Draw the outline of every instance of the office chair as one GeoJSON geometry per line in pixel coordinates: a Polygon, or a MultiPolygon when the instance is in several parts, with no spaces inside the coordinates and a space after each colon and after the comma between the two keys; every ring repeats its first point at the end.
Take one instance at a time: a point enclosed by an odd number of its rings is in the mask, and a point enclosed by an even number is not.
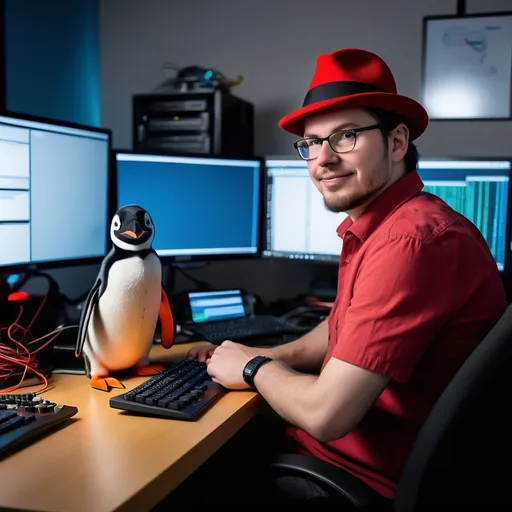
{"type": "Polygon", "coordinates": [[[482,510],[488,510],[489,505],[512,505],[512,421],[509,417],[512,404],[512,304],[502,317],[464,363],[437,401],[419,432],[398,482],[395,500],[385,499],[362,481],[336,466],[315,458],[297,454],[284,454],[274,460],[270,468],[274,479],[290,476],[300,476],[316,484],[328,494],[328,502],[339,505],[339,511],[372,511],[419,512],[437,510],[461,510],[480,504],[482,510]]]}

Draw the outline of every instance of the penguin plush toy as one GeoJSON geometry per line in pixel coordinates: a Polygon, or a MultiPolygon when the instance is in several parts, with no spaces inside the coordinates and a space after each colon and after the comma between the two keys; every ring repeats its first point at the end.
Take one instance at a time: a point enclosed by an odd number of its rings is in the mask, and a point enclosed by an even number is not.
{"type": "Polygon", "coordinates": [[[110,228],[110,237],[114,245],[103,261],[97,278],[86,300],[81,316],[75,353],[76,357],[84,357],[88,377],[93,388],[109,392],[112,387],[124,388],[120,381],[111,376],[112,372],[132,369],[136,375],[152,375],[164,370],[163,366],[150,364],[149,355],[158,321],[160,320],[162,346],[169,349],[174,342],[176,330],[172,309],[162,285],[162,267],[160,259],[152,246],[155,230],[152,218],[146,210],[136,205],[128,205],[119,209],[113,217],[110,228]]]}

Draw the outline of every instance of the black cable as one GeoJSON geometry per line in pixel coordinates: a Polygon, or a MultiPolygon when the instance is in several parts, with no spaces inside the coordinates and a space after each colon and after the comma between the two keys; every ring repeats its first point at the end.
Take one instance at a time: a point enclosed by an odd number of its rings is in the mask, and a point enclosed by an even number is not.
{"type": "Polygon", "coordinates": [[[23,279],[21,284],[16,283],[16,289],[18,290],[25,285],[28,280],[32,277],[43,277],[48,281],[49,285],[49,295],[52,295],[54,297],[59,297],[62,302],[67,305],[74,306],[78,305],[86,299],[89,292],[89,289],[75,299],[72,299],[60,291],[60,288],[56,280],[49,274],[44,272],[34,271],[26,274],[23,279]]]}
{"type": "Polygon", "coordinates": [[[33,278],[41,277],[47,280],[49,287],[47,294],[54,296],[62,295],[60,292],[60,288],[56,280],[49,274],[44,272],[36,271],[28,271],[14,283],[11,287],[11,293],[19,291],[24,286],[25,286],[30,279],[33,278]]]}
{"type": "Polygon", "coordinates": [[[184,277],[195,283],[199,290],[206,290],[210,291],[215,289],[216,288],[209,283],[205,281],[196,278],[191,275],[184,270],[178,265],[177,264],[173,265],[173,269],[174,268],[180,272],[184,277]]]}
{"type": "Polygon", "coordinates": [[[68,297],[64,295],[62,295],[66,304],[71,306],[75,306],[85,301],[88,295],[90,290],[88,290],[84,292],[84,293],[73,299],[71,299],[68,297]]]}
{"type": "Polygon", "coordinates": [[[49,286],[47,294],[54,301],[59,301],[59,303],[73,306],[78,304],[87,298],[88,291],[82,295],[75,299],[71,299],[61,292],[60,287],[55,278],[48,273],[34,270],[25,273],[11,286],[10,293],[16,292],[22,289],[28,282],[31,278],[45,278],[49,286]]]}

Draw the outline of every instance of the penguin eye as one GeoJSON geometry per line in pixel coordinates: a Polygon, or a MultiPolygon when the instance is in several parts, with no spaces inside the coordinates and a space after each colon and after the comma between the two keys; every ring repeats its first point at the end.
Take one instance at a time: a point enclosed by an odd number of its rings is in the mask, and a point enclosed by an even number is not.
{"type": "Polygon", "coordinates": [[[145,224],[147,227],[151,227],[152,226],[151,221],[149,217],[150,216],[145,215],[145,224]]]}
{"type": "Polygon", "coordinates": [[[120,228],[120,221],[118,217],[116,216],[113,221],[113,228],[117,230],[118,229],[120,228]]]}

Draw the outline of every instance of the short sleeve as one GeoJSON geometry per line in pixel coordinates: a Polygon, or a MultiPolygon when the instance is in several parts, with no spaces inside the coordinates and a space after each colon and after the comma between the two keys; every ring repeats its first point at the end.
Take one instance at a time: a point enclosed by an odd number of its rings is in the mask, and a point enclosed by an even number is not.
{"type": "Polygon", "coordinates": [[[360,264],[354,286],[352,298],[343,318],[338,321],[337,341],[331,356],[384,375],[393,380],[404,383],[409,379],[418,361],[435,338],[436,334],[449,319],[453,309],[454,279],[454,263],[450,255],[450,239],[441,237],[426,242],[412,236],[403,235],[374,241],[365,252],[360,264]]]}

